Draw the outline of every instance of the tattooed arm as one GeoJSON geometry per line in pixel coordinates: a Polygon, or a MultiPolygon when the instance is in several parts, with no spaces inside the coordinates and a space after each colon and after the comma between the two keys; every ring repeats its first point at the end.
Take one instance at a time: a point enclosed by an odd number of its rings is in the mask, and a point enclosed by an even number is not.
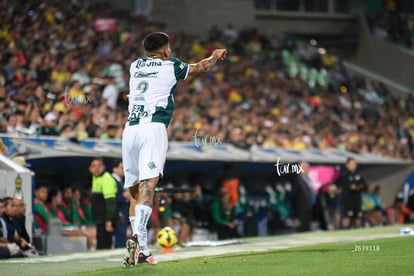
{"type": "Polygon", "coordinates": [[[210,57],[207,58],[202,60],[197,63],[193,64],[190,64],[189,73],[190,74],[203,73],[207,72],[214,66],[217,61],[218,60],[222,60],[226,57],[227,51],[226,49],[217,49],[215,50],[214,50],[210,57]]]}

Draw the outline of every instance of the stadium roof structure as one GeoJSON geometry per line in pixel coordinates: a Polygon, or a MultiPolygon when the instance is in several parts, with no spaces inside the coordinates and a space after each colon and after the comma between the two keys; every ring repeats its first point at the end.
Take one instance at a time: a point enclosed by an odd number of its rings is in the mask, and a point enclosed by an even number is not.
{"type": "MultiPolygon", "coordinates": [[[[268,149],[257,147],[247,150],[240,149],[231,144],[209,145],[198,146],[193,142],[184,142],[170,141],[166,160],[201,161],[240,162],[267,163],[274,163],[279,159],[284,162],[307,162],[315,164],[343,164],[347,158],[352,157],[356,159],[358,163],[368,165],[412,165],[414,161],[381,156],[369,153],[356,153],[331,149],[322,150],[318,149],[298,150],[282,148],[268,149]]],[[[0,135],[0,140],[2,140],[6,147],[5,155],[11,158],[18,156],[24,156],[28,161],[37,159],[67,157],[91,157],[121,158],[122,154],[121,149],[121,141],[111,140],[88,139],[75,143],[69,141],[58,137],[13,137],[4,135],[0,135]]]]}
{"type": "Polygon", "coordinates": [[[32,171],[18,163],[12,160],[3,154],[0,153],[0,172],[1,170],[8,171],[13,171],[19,173],[27,173],[32,174],[32,171]]]}

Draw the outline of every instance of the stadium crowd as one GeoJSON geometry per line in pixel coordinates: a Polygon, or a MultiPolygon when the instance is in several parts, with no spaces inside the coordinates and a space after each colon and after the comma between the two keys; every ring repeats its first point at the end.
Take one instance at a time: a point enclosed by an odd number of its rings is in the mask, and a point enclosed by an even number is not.
{"type": "MultiPolygon", "coordinates": [[[[208,135],[245,149],[256,146],[302,149],[313,148],[335,148],[357,152],[367,152],[401,158],[413,158],[414,113],[414,99],[412,95],[406,99],[393,96],[383,84],[369,82],[357,76],[351,76],[339,60],[331,56],[319,54],[314,48],[304,47],[290,39],[260,33],[254,29],[237,30],[230,26],[223,28],[213,27],[208,33],[198,36],[180,33],[172,34],[173,48],[177,57],[189,63],[204,57],[216,46],[229,48],[229,61],[217,67],[205,76],[195,77],[178,85],[175,100],[176,111],[168,131],[170,140],[192,141],[196,129],[199,136],[208,135]],[[327,70],[331,79],[326,88],[317,84],[313,86],[299,76],[290,76],[280,54],[282,49],[287,49],[293,55],[298,55],[307,65],[327,70]]],[[[102,5],[91,8],[78,1],[63,4],[53,1],[6,1],[1,8],[1,20],[0,131],[13,135],[55,135],[75,142],[85,138],[121,139],[123,124],[127,120],[128,68],[131,61],[142,54],[141,41],[144,35],[152,30],[163,30],[167,27],[162,23],[152,23],[143,18],[132,17],[127,14],[111,11],[102,5]],[[99,18],[116,18],[116,30],[97,31],[93,21],[99,18]]]]}

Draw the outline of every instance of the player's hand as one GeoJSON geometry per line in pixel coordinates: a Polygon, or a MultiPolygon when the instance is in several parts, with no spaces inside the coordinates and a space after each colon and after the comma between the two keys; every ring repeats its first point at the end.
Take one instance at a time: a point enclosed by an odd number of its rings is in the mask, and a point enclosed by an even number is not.
{"type": "Polygon", "coordinates": [[[9,243],[8,242],[7,247],[11,256],[13,256],[19,253],[20,251],[20,250],[19,246],[15,243],[9,243]]]}
{"type": "Polygon", "coordinates": [[[214,50],[212,54],[219,60],[224,60],[224,58],[225,58],[227,54],[227,50],[225,49],[218,49],[214,50]]]}
{"type": "Polygon", "coordinates": [[[28,246],[28,242],[23,239],[21,239],[20,244],[21,249],[22,248],[26,248],[28,246]]]}

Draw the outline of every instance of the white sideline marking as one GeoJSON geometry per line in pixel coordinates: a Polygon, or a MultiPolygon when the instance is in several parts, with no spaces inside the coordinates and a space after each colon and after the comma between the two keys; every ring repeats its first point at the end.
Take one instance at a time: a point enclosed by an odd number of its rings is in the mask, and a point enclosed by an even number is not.
{"type": "MultiPolygon", "coordinates": [[[[33,263],[62,262],[72,260],[80,260],[84,261],[90,259],[100,258],[105,257],[110,257],[118,255],[121,256],[125,253],[125,249],[112,249],[114,250],[107,251],[85,252],[79,253],[75,253],[68,255],[41,256],[37,257],[24,258],[8,259],[3,261],[3,263],[20,263],[18,264],[27,263],[33,263]]],[[[122,261],[122,257],[117,259],[122,261]]]]}
{"type": "MultiPolygon", "coordinates": [[[[200,247],[196,247],[200,250],[178,250],[173,253],[167,254],[163,254],[153,251],[155,256],[158,261],[167,261],[204,256],[212,256],[226,254],[245,252],[259,252],[296,247],[319,244],[337,242],[347,242],[395,237],[402,236],[398,233],[392,234],[350,235],[342,234],[344,235],[320,236],[316,232],[315,235],[303,236],[297,236],[280,239],[280,237],[274,240],[256,241],[247,241],[241,244],[220,246],[200,247]]],[[[2,260],[2,263],[31,264],[44,263],[52,263],[78,260],[82,263],[93,262],[93,259],[103,258],[108,262],[117,262],[121,264],[126,249],[113,249],[102,251],[76,253],[67,255],[44,256],[25,258],[21,258],[2,260]]]]}

